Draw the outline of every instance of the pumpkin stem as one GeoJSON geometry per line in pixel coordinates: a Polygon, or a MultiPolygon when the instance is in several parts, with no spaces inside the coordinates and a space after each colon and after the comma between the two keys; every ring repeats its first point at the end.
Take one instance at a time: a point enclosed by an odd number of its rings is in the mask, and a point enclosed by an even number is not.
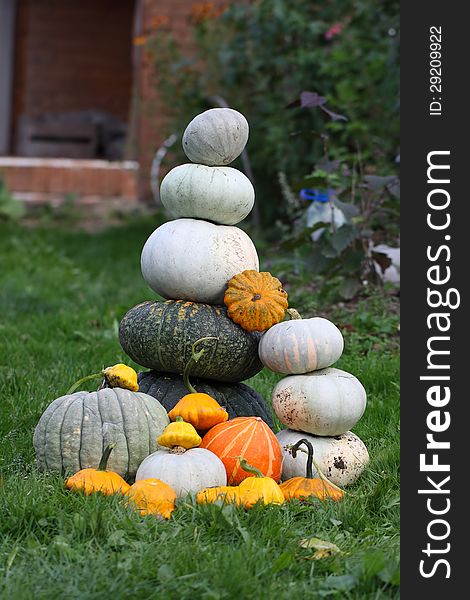
{"type": "Polygon", "coordinates": [[[111,452],[116,445],[116,443],[114,442],[108,445],[104,451],[102,456],[97,470],[100,471],[106,471],[107,467],[107,465],[111,452]]]}
{"type": "Polygon", "coordinates": [[[250,473],[259,478],[264,478],[265,476],[259,469],[249,464],[244,458],[240,456],[241,457],[236,457],[239,459],[242,469],[249,473],[250,473]]]}
{"type": "Polygon", "coordinates": [[[292,320],[298,320],[302,319],[301,315],[300,314],[296,309],[292,308],[288,308],[286,312],[288,313],[292,320]]]}
{"type": "Polygon", "coordinates": [[[80,379],[72,385],[70,389],[66,392],[66,395],[72,394],[73,392],[85,382],[92,379],[102,378],[103,376],[103,372],[102,372],[95,374],[86,376],[80,379]]]}
{"type": "Polygon", "coordinates": [[[207,336],[199,339],[192,344],[191,356],[183,371],[183,380],[186,387],[190,393],[197,393],[197,391],[191,384],[189,380],[189,376],[192,368],[199,360],[206,350],[203,348],[196,353],[196,347],[202,342],[208,340],[219,340],[219,338],[211,336],[207,336]]]}
{"type": "Polygon", "coordinates": [[[293,458],[296,458],[297,451],[302,444],[306,446],[308,451],[308,455],[306,469],[306,477],[309,479],[313,479],[313,472],[312,467],[313,463],[314,449],[311,443],[307,439],[303,438],[296,442],[296,444],[291,447],[290,451],[293,458]]]}
{"type": "Polygon", "coordinates": [[[169,453],[172,454],[183,454],[188,450],[182,446],[176,445],[169,449],[169,453]]]}
{"type": "Polygon", "coordinates": [[[312,463],[316,470],[319,477],[324,483],[338,491],[342,492],[344,494],[348,493],[346,491],[339,487],[327,478],[322,471],[317,463],[313,459],[312,463]]]}
{"type": "Polygon", "coordinates": [[[301,439],[294,445],[286,446],[286,450],[287,448],[295,459],[297,451],[307,452],[299,447],[303,444],[308,447],[307,472],[307,478],[313,479],[313,472],[312,465],[316,469],[318,477],[322,480],[323,483],[345,494],[348,493],[347,492],[333,483],[326,477],[316,461],[313,459],[314,453],[314,449],[312,445],[309,441],[305,439],[301,439]]]}

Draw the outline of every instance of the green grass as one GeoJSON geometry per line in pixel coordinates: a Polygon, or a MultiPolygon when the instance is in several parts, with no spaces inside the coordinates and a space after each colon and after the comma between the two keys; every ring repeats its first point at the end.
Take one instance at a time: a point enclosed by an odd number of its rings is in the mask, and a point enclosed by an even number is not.
{"type": "MultiPolygon", "coordinates": [[[[155,224],[149,221],[93,235],[48,229],[30,231],[11,225],[0,224],[0,597],[7,599],[101,598],[210,599],[272,599],[332,597],[365,599],[398,597],[399,507],[399,434],[397,320],[395,306],[374,295],[354,306],[318,307],[318,312],[335,320],[344,329],[345,353],[337,365],[358,376],[368,392],[368,408],[354,430],[365,442],[372,458],[369,466],[343,503],[298,503],[276,507],[256,507],[248,512],[232,507],[196,507],[191,501],[181,502],[169,523],[150,517],[141,518],[122,505],[118,498],[88,497],[66,492],[59,476],[39,473],[34,465],[33,430],[44,408],[81,376],[117,362],[133,363],[123,354],[116,337],[119,320],[128,308],[152,296],[139,272],[140,248],[155,224]],[[300,539],[318,537],[338,545],[342,554],[312,561],[313,550],[299,546],[300,539]]],[[[268,399],[277,376],[265,370],[248,382],[268,399]]],[[[297,307],[302,311],[302,298],[296,298],[297,307]]]]}

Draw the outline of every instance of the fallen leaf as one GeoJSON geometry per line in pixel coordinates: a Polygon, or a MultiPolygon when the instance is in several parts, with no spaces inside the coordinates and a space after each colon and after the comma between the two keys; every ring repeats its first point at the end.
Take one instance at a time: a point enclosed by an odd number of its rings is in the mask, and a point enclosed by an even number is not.
{"type": "Polygon", "coordinates": [[[317,538],[313,537],[311,538],[307,538],[300,540],[299,545],[303,548],[312,548],[316,550],[313,555],[306,557],[309,560],[318,560],[332,556],[337,554],[341,554],[340,548],[334,544],[324,540],[317,538]]]}

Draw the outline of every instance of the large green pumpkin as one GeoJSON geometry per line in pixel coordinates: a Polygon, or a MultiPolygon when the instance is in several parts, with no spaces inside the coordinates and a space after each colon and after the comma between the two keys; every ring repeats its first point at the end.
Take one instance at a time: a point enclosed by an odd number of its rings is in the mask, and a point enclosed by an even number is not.
{"type": "MultiPolygon", "coordinates": [[[[194,378],[191,378],[191,383],[198,392],[209,394],[228,412],[230,419],[243,416],[260,416],[273,430],[273,420],[269,409],[261,395],[248,386],[242,383],[226,383],[194,378]]],[[[139,373],[138,378],[140,390],[156,398],[169,412],[176,404],[188,391],[181,376],[173,374],[161,373],[153,371],[139,373]]]]}
{"type": "Polygon", "coordinates": [[[122,348],[136,363],[159,372],[182,373],[191,356],[192,344],[203,337],[214,336],[219,340],[208,340],[201,343],[198,349],[205,349],[204,355],[191,370],[191,376],[228,382],[238,382],[250,378],[261,370],[263,366],[258,356],[258,346],[261,333],[245,331],[228,317],[226,307],[176,300],[143,302],[129,310],[122,320],[120,326],[119,337],[122,348]]]}
{"type": "Polygon", "coordinates": [[[156,441],[170,421],[166,411],[160,403],[152,396],[119,388],[107,388],[94,392],[81,391],[58,398],[51,403],[42,415],[35,429],[33,440],[36,452],[38,465],[41,470],[56,471],[63,474],[76,472],[83,468],[97,468],[104,448],[112,442],[116,443],[108,462],[108,469],[118,473],[126,479],[133,480],[140,463],[150,454],[159,449],[156,441]]]}

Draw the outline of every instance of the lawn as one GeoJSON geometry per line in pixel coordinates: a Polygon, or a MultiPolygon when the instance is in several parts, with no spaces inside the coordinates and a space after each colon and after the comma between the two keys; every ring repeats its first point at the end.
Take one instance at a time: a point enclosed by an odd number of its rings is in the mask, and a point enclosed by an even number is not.
{"type": "MultiPolygon", "coordinates": [[[[99,598],[213,599],[336,598],[398,598],[399,514],[399,370],[396,299],[372,295],[353,305],[317,306],[317,312],[334,320],[341,327],[345,340],[345,352],[336,366],[357,375],[368,392],[368,405],[364,416],[354,429],[370,449],[371,463],[342,503],[316,502],[256,508],[248,512],[228,506],[197,507],[189,500],[180,503],[170,521],[162,522],[153,517],[139,517],[114,497],[86,497],[65,491],[61,477],[37,472],[31,434],[44,408],[79,378],[119,361],[135,366],[122,352],[117,337],[119,320],[130,307],[153,296],[140,275],[139,251],[155,223],[137,223],[94,234],[52,229],[25,230],[15,225],[0,224],[0,510],[0,598],[10,599],[99,598]],[[313,561],[314,549],[302,547],[299,542],[312,536],[334,543],[342,551],[333,556],[313,561]]],[[[277,376],[265,370],[248,382],[268,400],[277,376]]],[[[298,309],[302,312],[302,296],[295,294],[298,309]]]]}

